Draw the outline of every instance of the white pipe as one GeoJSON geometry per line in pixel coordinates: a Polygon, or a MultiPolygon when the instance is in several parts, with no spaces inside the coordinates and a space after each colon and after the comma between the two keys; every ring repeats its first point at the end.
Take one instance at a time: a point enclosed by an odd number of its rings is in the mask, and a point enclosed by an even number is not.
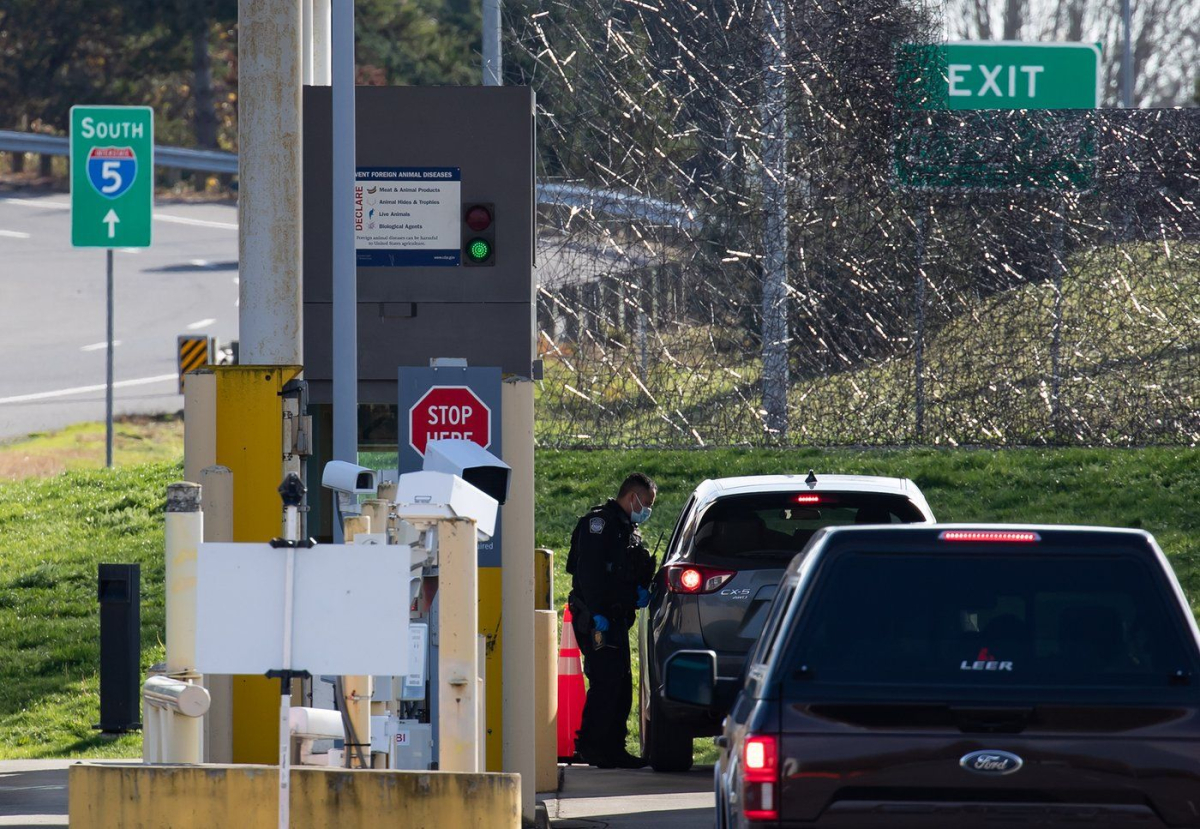
{"type": "Polygon", "coordinates": [[[312,51],[313,59],[313,84],[320,86],[329,86],[331,81],[331,0],[313,0],[313,27],[312,31],[313,41],[312,51]]]}
{"type": "Polygon", "coordinates": [[[143,701],[152,707],[146,709],[147,713],[153,710],[168,712],[168,719],[175,719],[169,714],[177,714],[189,718],[200,718],[209,710],[211,699],[207,689],[200,685],[182,681],[166,676],[150,676],[143,685],[143,701]]]}
{"type": "MultiPolygon", "coordinates": [[[[199,686],[200,676],[195,670],[197,550],[203,539],[203,514],[200,510],[201,485],[180,481],[168,486],[165,526],[165,563],[164,586],[166,598],[166,666],[168,675],[194,681],[207,711],[208,692],[199,686]]],[[[165,747],[163,762],[198,763],[203,762],[203,723],[199,718],[169,716],[158,721],[164,728],[165,747]]],[[[167,683],[148,683],[146,688],[167,688],[167,683]]]]}
{"type": "Polygon", "coordinates": [[[438,684],[439,718],[439,770],[446,771],[477,773],[481,771],[477,744],[479,731],[478,684],[478,579],[476,522],[468,518],[443,519],[437,525],[439,553],[439,602],[444,611],[439,614],[438,684]]]}
{"type": "Polygon", "coordinates": [[[301,11],[302,19],[301,30],[302,84],[311,86],[313,82],[313,54],[314,50],[313,35],[314,30],[313,19],[314,12],[313,0],[301,0],[301,11]]]}
{"type": "Polygon", "coordinates": [[[302,74],[300,0],[239,0],[238,76],[239,80],[239,330],[241,362],[246,365],[302,365],[302,259],[301,214],[302,134],[301,111],[302,74]]]}

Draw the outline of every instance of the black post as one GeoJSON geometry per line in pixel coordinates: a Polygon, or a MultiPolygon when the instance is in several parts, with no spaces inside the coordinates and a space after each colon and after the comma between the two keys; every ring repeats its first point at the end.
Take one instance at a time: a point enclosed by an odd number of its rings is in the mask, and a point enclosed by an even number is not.
{"type": "Polygon", "coordinates": [[[100,723],[94,727],[105,733],[118,734],[141,729],[139,698],[140,684],[140,564],[108,564],[100,563],[98,580],[98,599],[100,603],[100,723]]]}

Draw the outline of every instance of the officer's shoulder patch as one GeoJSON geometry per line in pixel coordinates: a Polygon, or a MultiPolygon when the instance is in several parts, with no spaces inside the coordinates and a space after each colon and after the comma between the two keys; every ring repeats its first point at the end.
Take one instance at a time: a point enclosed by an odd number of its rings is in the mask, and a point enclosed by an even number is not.
{"type": "Polygon", "coordinates": [[[602,517],[596,517],[592,517],[589,522],[589,531],[594,534],[602,534],[605,526],[605,521],[602,517]]]}

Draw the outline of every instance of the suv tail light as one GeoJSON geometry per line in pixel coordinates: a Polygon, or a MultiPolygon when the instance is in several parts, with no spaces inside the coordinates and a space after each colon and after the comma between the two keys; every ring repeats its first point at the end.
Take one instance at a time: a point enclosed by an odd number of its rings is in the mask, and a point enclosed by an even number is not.
{"type": "Polygon", "coordinates": [[[672,565],[667,568],[667,584],[670,591],[675,593],[690,594],[701,594],[710,593],[718,589],[726,583],[736,575],[736,571],[722,570],[702,566],[682,565],[672,565]]]}
{"type": "Polygon", "coordinates": [[[778,746],[775,736],[749,735],[743,745],[742,763],[743,767],[743,806],[746,819],[754,821],[774,821],[779,819],[778,799],[778,746]]]}

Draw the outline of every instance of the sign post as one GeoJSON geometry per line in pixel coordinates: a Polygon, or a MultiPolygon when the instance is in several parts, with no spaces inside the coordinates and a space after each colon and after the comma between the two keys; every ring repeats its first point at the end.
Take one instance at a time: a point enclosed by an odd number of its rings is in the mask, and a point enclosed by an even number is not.
{"type": "Polygon", "coordinates": [[[113,437],[113,353],[114,331],[113,291],[113,248],[149,247],[151,243],[154,162],[153,157],[153,111],[147,107],[75,106],[71,110],[70,147],[71,231],[73,247],[106,247],[107,298],[106,467],[112,467],[113,437]]]}

